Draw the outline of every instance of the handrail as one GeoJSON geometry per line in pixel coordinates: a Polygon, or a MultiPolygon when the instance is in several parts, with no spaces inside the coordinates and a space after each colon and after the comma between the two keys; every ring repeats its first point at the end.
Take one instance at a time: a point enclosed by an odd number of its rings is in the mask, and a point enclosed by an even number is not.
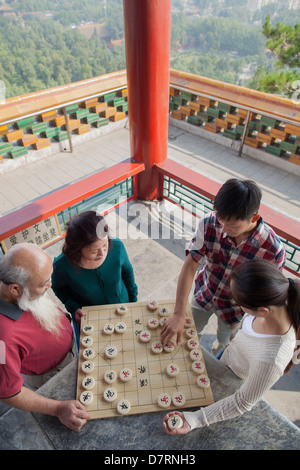
{"type": "MultiPolygon", "coordinates": [[[[218,101],[237,106],[243,109],[288,122],[293,124],[300,125],[300,104],[286,98],[262,92],[204,77],[171,69],[170,74],[170,86],[218,101]]],[[[1,116],[0,125],[4,125],[18,119],[29,117],[61,107],[66,106],[110,92],[126,88],[127,84],[126,70],[120,71],[57,87],[8,99],[0,106],[1,116]]]]}
{"type": "Polygon", "coordinates": [[[300,103],[296,103],[289,99],[283,97],[270,94],[223,82],[192,74],[171,69],[170,72],[170,85],[182,90],[212,99],[216,101],[220,101],[260,114],[294,124],[300,125],[300,103]]]}
{"type": "MultiPolygon", "coordinates": [[[[158,171],[162,174],[174,179],[184,185],[209,199],[214,200],[215,196],[222,185],[170,159],[168,159],[164,162],[156,165],[158,171]]],[[[259,212],[267,224],[270,225],[278,236],[282,237],[300,247],[300,224],[298,221],[278,212],[261,203],[259,212]]]]}
{"type": "Polygon", "coordinates": [[[17,232],[19,232],[68,208],[85,199],[126,179],[139,173],[144,170],[144,163],[134,163],[131,159],[127,159],[110,167],[100,171],[84,179],[64,187],[37,200],[13,212],[1,217],[0,240],[1,242],[17,232]]]}
{"type": "Polygon", "coordinates": [[[45,90],[39,92],[31,93],[7,99],[3,104],[0,104],[0,125],[5,125],[11,122],[36,115],[61,107],[68,106],[72,104],[98,96],[105,93],[112,92],[116,90],[120,90],[127,87],[127,81],[126,70],[116,72],[112,73],[73,83],[45,90]]]}

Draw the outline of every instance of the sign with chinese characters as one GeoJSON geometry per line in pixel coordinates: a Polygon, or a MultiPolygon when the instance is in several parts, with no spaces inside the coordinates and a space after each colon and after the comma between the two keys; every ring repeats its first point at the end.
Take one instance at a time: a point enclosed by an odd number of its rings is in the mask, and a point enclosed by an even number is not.
{"type": "Polygon", "coordinates": [[[8,251],[14,244],[26,242],[29,243],[34,243],[42,248],[57,240],[61,237],[61,232],[58,220],[56,215],[54,215],[37,223],[32,226],[25,229],[13,235],[6,239],[1,242],[4,252],[8,251]]]}

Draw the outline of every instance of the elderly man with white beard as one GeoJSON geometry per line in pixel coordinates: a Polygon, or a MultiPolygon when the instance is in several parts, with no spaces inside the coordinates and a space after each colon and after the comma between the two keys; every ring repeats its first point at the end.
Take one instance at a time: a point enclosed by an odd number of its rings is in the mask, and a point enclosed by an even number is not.
{"type": "Polygon", "coordinates": [[[57,417],[62,423],[72,430],[79,431],[89,417],[83,405],[75,400],[58,401],[41,396],[35,391],[51,377],[68,364],[74,357],[72,350],[73,343],[73,331],[68,317],[55,303],[46,291],[51,287],[52,262],[49,256],[39,247],[29,243],[21,243],[13,246],[4,256],[0,262],[0,340],[5,348],[5,361],[1,361],[0,368],[0,400],[10,406],[23,410],[43,413],[57,417]]]}

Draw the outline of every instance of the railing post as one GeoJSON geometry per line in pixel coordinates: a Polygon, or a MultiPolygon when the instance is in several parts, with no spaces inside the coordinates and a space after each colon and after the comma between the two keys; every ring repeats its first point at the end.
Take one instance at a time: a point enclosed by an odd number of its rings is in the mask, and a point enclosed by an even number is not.
{"type": "Polygon", "coordinates": [[[123,0],[124,16],[127,81],[128,91],[131,157],[135,162],[145,163],[145,171],[136,177],[136,197],[143,200],[155,200],[162,198],[160,176],[157,171],[155,165],[162,162],[167,158],[168,140],[169,98],[169,73],[171,14],[171,0],[123,0]]]}
{"type": "Polygon", "coordinates": [[[247,115],[244,127],[243,133],[239,150],[238,155],[238,157],[241,157],[242,153],[242,151],[246,135],[249,121],[250,116],[250,112],[248,109],[247,114],[247,115]]]}
{"type": "Polygon", "coordinates": [[[73,147],[71,134],[70,130],[69,123],[68,115],[66,111],[66,107],[64,105],[63,109],[63,113],[65,118],[66,128],[68,136],[68,137],[70,148],[71,154],[73,151],[73,147]]]}

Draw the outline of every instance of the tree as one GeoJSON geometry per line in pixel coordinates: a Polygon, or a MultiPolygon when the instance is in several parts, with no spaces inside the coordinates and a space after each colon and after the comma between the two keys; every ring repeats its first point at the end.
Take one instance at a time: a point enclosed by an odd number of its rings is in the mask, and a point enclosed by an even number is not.
{"type": "Polygon", "coordinates": [[[277,59],[276,66],[276,70],[266,71],[262,66],[258,69],[251,82],[250,87],[263,91],[276,94],[283,94],[290,97],[294,94],[296,83],[300,78],[300,24],[296,24],[294,27],[278,22],[276,28],[272,27],[269,14],[265,20],[263,27],[263,34],[268,40],[266,44],[267,49],[273,53],[277,59]]]}
{"type": "Polygon", "coordinates": [[[288,65],[290,67],[300,67],[300,24],[296,24],[294,28],[291,26],[280,23],[277,23],[276,28],[272,28],[270,21],[270,16],[267,16],[263,28],[263,33],[269,40],[266,45],[271,51],[275,53],[278,58],[278,66],[288,65]]]}

